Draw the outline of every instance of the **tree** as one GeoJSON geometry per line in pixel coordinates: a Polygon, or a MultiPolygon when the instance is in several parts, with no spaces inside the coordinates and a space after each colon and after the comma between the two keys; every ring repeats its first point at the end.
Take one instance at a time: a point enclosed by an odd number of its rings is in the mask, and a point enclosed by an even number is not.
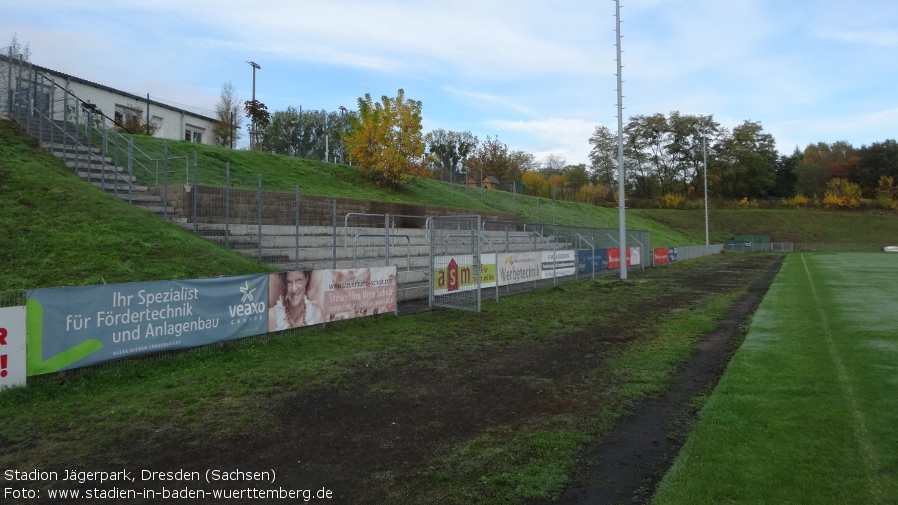
{"type": "Polygon", "coordinates": [[[337,160],[345,162],[347,157],[342,137],[349,129],[356,112],[343,109],[337,111],[315,110],[307,111],[289,107],[285,110],[275,112],[271,117],[271,121],[261,134],[259,148],[272,153],[309,159],[330,161],[337,160]]]}
{"type": "Polygon", "coordinates": [[[539,172],[535,170],[527,170],[521,176],[524,185],[530,194],[535,196],[542,197],[548,196],[549,186],[545,177],[539,172]]]}
{"type": "Polygon", "coordinates": [[[546,177],[550,177],[552,175],[560,175],[567,164],[567,160],[561,155],[550,153],[544,158],[542,165],[542,171],[546,177]]]}
{"type": "Polygon", "coordinates": [[[858,185],[841,178],[833,178],[827,182],[827,188],[825,193],[823,202],[825,207],[833,209],[839,208],[848,209],[854,209],[859,207],[859,203],[861,196],[861,191],[858,185]]]}
{"type": "Polygon", "coordinates": [[[17,59],[23,62],[30,62],[30,43],[26,43],[23,47],[17,37],[17,33],[14,34],[10,42],[9,51],[13,58],[17,59]]]}
{"type": "Polygon", "coordinates": [[[863,188],[878,187],[879,181],[881,177],[886,176],[898,179],[898,143],[894,140],[886,140],[882,142],[875,142],[868,146],[862,146],[858,151],[858,155],[861,159],[860,163],[863,168],[861,184],[863,188]]]}
{"type": "Polygon", "coordinates": [[[802,160],[803,154],[796,145],[794,152],[790,156],[782,155],[777,159],[775,173],[776,171],[776,185],[771,195],[783,198],[795,196],[797,174],[796,176],[796,170],[802,160]]]}
{"type": "Polygon", "coordinates": [[[238,97],[236,89],[232,83],[229,81],[222,85],[219,102],[215,105],[215,113],[217,121],[213,124],[212,128],[213,144],[220,146],[233,148],[236,144],[240,137],[239,130],[242,126],[243,120],[238,111],[242,106],[241,102],[238,97]]]}
{"type": "Polygon", "coordinates": [[[431,160],[429,156],[424,156],[425,144],[421,129],[421,102],[405,98],[403,89],[399,89],[396,98],[382,96],[381,101],[375,102],[369,93],[358,100],[359,108],[358,117],[353,119],[351,128],[344,138],[345,145],[351,158],[359,163],[362,175],[377,186],[394,188],[420,178],[425,180],[427,175],[425,167],[429,165],[431,160]]]}
{"type": "Polygon", "coordinates": [[[428,133],[425,137],[430,152],[442,168],[448,172],[450,183],[454,182],[455,173],[462,170],[462,164],[477,146],[479,141],[470,131],[461,132],[449,131],[438,129],[428,133]]]}
{"type": "Polygon", "coordinates": [[[478,178],[491,175],[500,180],[517,180],[520,176],[520,166],[516,164],[509,151],[507,145],[500,142],[498,138],[487,136],[486,140],[480,143],[466,164],[468,168],[468,173],[478,178]]]}
{"type": "Polygon", "coordinates": [[[596,127],[594,134],[589,138],[589,142],[592,146],[589,157],[591,163],[590,181],[594,184],[605,186],[611,186],[617,178],[618,166],[618,142],[617,135],[612,133],[607,127],[601,125],[596,127]]]}
{"type": "Polygon", "coordinates": [[[257,100],[245,101],[244,107],[246,116],[251,122],[250,140],[253,147],[257,144],[259,138],[270,123],[271,115],[264,104],[257,100]]]}
{"type": "Polygon", "coordinates": [[[534,155],[523,151],[519,150],[517,151],[512,151],[509,156],[514,174],[518,174],[514,178],[516,179],[521,178],[526,171],[539,169],[539,164],[534,155]]]}
{"type": "Polygon", "coordinates": [[[276,111],[271,117],[271,122],[262,134],[259,149],[276,154],[290,156],[297,156],[300,148],[300,140],[302,137],[302,127],[300,114],[293,106],[289,106],[285,111],[276,111]]]}
{"type": "Polygon", "coordinates": [[[120,123],[116,125],[115,130],[122,132],[126,132],[138,135],[146,135],[150,136],[155,135],[158,127],[154,122],[147,123],[143,113],[143,109],[129,104],[128,109],[130,113],[124,114],[120,123]]]}
{"type": "Polygon", "coordinates": [[[717,192],[720,196],[730,198],[762,198],[768,196],[776,184],[776,167],[777,153],[775,147],[775,141],[772,135],[764,132],[760,123],[747,120],[732,130],[731,135],[725,138],[716,149],[717,153],[713,170],[717,179],[717,192]]]}

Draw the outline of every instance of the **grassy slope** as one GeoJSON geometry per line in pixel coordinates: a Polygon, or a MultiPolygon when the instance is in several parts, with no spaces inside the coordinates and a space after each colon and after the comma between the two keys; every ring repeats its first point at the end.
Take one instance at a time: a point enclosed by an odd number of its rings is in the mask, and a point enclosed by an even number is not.
{"type": "MultiPolygon", "coordinates": [[[[817,209],[743,210],[736,209],[718,210],[712,208],[709,213],[710,235],[712,243],[721,243],[731,238],[733,234],[768,234],[773,242],[867,244],[898,245],[898,215],[869,212],[848,212],[826,211],[817,209]]],[[[704,240],[704,211],[678,211],[639,209],[631,213],[693,237],[697,236],[704,240]]]]}
{"type": "MultiPolygon", "coordinates": [[[[617,227],[618,218],[617,209],[598,207],[514,194],[506,192],[478,189],[431,180],[397,190],[382,190],[362,180],[355,168],[342,165],[255,152],[239,151],[182,142],[164,142],[159,139],[136,136],[137,159],[163,159],[167,149],[169,160],[169,183],[181,184],[189,171],[192,181],[194,177],[193,160],[196,155],[197,177],[200,185],[224,185],[228,166],[231,182],[235,187],[257,188],[260,174],[265,190],[293,192],[298,184],[302,194],[418,204],[479,210],[492,210],[516,214],[519,221],[567,224],[579,226],[617,227]]],[[[674,246],[700,243],[698,239],[637,215],[630,215],[627,228],[650,231],[655,246],[674,246]]],[[[146,183],[153,184],[158,177],[137,167],[134,173],[146,183]]],[[[155,171],[156,163],[142,162],[155,171]]],[[[166,165],[160,161],[159,167],[166,165]]]]}
{"type": "Polygon", "coordinates": [[[183,278],[196,278],[264,272],[269,270],[266,266],[246,257],[219,247],[176,226],[161,221],[154,215],[96,189],[76,176],[57,159],[35,148],[34,141],[26,137],[9,121],[0,119],[0,200],[3,204],[0,214],[0,236],[3,242],[0,252],[0,290],[96,284],[183,278]]]}
{"type": "MultiPolygon", "coordinates": [[[[192,170],[193,157],[196,152],[200,184],[221,185],[225,179],[225,164],[230,163],[232,184],[256,189],[260,173],[266,189],[292,192],[298,184],[303,194],[412,203],[514,213],[520,221],[617,228],[619,210],[495,191],[478,189],[431,180],[399,190],[383,191],[363,181],[352,167],[254,152],[230,150],[181,142],[168,142],[169,156],[186,158],[170,162],[171,180],[178,181],[187,169],[192,170]]],[[[855,212],[831,212],[813,209],[751,210],[712,208],[709,217],[710,236],[713,243],[725,242],[734,234],[770,234],[773,241],[898,244],[898,219],[895,215],[855,212]]],[[[704,244],[704,212],[700,210],[677,211],[654,209],[630,209],[627,215],[627,228],[650,231],[654,247],[704,244]]],[[[134,144],[151,157],[162,158],[164,152],[162,140],[136,136],[134,144]]]]}

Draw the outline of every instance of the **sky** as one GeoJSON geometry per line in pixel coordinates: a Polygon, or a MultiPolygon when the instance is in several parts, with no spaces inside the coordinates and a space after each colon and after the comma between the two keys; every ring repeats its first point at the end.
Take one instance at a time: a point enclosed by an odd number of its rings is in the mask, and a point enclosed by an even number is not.
{"type": "MultiPolygon", "coordinates": [[[[0,47],[8,46],[13,37],[28,47],[34,64],[211,116],[226,81],[232,83],[243,101],[253,96],[253,62],[257,62],[255,96],[272,112],[287,109],[357,109],[359,96],[395,96],[401,87],[407,98],[422,101],[423,130],[469,131],[480,139],[497,138],[513,150],[522,150],[542,159],[553,153],[571,164],[588,162],[589,138],[599,124],[617,133],[617,74],[614,0],[444,0],[294,0],[216,1],[128,0],[105,2],[70,0],[30,0],[5,6],[0,22],[0,47]]],[[[623,118],[669,112],[711,116],[729,130],[748,120],[760,123],[783,155],[819,142],[847,141],[856,147],[895,138],[898,125],[898,3],[893,0],[838,1],[820,0],[621,0],[623,118]]]]}

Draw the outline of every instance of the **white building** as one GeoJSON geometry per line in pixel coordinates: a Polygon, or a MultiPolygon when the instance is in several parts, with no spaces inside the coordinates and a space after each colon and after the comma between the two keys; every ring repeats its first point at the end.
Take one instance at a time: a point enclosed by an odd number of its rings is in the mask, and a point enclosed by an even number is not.
{"type": "Polygon", "coordinates": [[[88,105],[96,112],[101,113],[109,125],[123,125],[129,116],[139,116],[143,124],[150,123],[156,126],[154,136],[172,140],[184,140],[196,143],[213,144],[212,127],[217,119],[172,106],[127,92],[119,90],[81,78],[18,60],[4,49],[0,57],[0,114],[9,114],[13,107],[13,96],[28,96],[29,102],[46,114],[58,119],[62,118],[65,109],[76,110],[78,101],[88,105]]]}

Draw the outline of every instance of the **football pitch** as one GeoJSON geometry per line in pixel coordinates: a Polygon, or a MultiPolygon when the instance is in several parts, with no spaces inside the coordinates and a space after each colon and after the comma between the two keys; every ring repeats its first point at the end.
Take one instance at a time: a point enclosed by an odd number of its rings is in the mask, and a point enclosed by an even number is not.
{"type": "Polygon", "coordinates": [[[886,253],[791,254],[752,319],[745,340],[713,393],[707,398],[694,431],[656,493],[653,504],[789,503],[862,504],[898,503],[898,254],[886,253]]]}

